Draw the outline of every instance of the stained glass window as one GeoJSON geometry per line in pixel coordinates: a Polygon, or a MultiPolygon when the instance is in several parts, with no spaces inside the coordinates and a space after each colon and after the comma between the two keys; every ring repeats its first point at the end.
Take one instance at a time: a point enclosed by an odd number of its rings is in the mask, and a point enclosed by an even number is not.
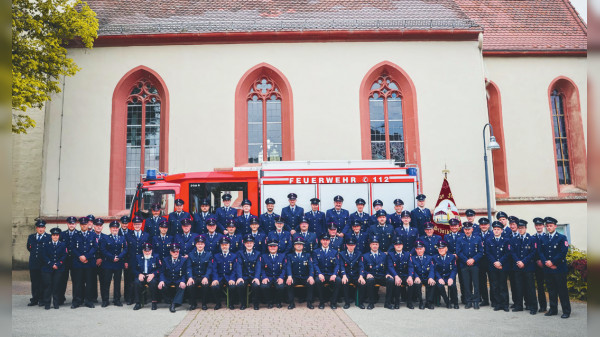
{"type": "Polygon", "coordinates": [[[266,161],[282,161],[282,117],[281,115],[282,103],[281,93],[275,83],[269,78],[265,76],[261,76],[250,88],[247,100],[248,126],[248,163],[260,163],[266,161]]]}
{"type": "Polygon", "coordinates": [[[398,166],[405,166],[404,134],[403,129],[402,106],[402,95],[397,83],[384,72],[377,80],[373,82],[369,96],[370,129],[371,139],[371,153],[372,159],[393,159],[398,166]]]}
{"type": "Polygon", "coordinates": [[[554,90],[551,95],[552,109],[552,115],[554,131],[554,138],[559,180],[559,184],[566,185],[571,184],[571,175],[567,135],[566,119],[564,106],[563,95],[556,90],[554,90]]]}

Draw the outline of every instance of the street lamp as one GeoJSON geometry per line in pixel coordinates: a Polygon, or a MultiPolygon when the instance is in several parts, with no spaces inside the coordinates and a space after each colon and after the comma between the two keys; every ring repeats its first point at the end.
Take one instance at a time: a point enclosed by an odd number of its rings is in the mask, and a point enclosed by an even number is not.
{"type": "Polygon", "coordinates": [[[484,124],[483,133],[484,157],[485,174],[486,184],[487,211],[488,215],[488,219],[490,223],[492,222],[491,209],[490,193],[488,171],[487,154],[487,150],[493,150],[500,149],[500,145],[497,142],[493,134],[493,129],[491,123],[484,124]],[[485,130],[489,125],[490,132],[490,137],[488,145],[486,147],[486,143],[485,130]]]}

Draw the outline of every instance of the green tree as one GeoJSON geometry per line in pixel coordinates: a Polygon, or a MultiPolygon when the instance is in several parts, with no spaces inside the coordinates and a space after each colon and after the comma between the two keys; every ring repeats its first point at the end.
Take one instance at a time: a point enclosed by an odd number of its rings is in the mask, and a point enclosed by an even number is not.
{"type": "Polygon", "coordinates": [[[28,128],[35,126],[35,121],[26,114],[28,108],[41,108],[45,102],[50,100],[53,93],[61,92],[60,85],[60,76],[73,76],[79,69],[73,60],[67,57],[67,44],[76,40],[87,48],[92,48],[94,40],[97,36],[98,24],[95,13],[85,2],[78,0],[12,0],[12,106],[13,112],[12,133],[26,133],[28,128]]]}

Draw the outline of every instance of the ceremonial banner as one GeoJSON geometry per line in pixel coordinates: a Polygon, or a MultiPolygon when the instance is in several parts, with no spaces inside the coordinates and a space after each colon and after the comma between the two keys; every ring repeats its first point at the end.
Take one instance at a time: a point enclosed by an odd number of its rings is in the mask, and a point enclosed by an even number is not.
{"type": "Polygon", "coordinates": [[[447,178],[445,177],[443,181],[440,193],[437,202],[436,206],[432,213],[433,221],[435,225],[434,232],[442,237],[446,234],[450,232],[448,221],[453,218],[461,219],[453,197],[447,178]]]}

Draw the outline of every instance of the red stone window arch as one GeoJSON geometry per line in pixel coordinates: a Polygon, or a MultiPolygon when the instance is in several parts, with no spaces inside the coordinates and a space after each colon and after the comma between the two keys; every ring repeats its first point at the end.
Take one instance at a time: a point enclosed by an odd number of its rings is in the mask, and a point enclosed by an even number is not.
{"type": "Polygon", "coordinates": [[[504,139],[502,111],[501,96],[498,86],[492,81],[486,81],[488,115],[489,121],[493,128],[496,139],[501,148],[491,152],[492,154],[493,171],[496,197],[504,198],[509,196],[509,192],[506,157],[506,148],[504,139]]]}
{"type": "Polygon", "coordinates": [[[394,159],[400,166],[420,166],[420,151],[416,95],[415,86],[406,72],[398,66],[388,61],[384,61],[376,65],[368,71],[361,83],[359,95],[361,128],[361,145],[362,159],[368,160],[375,159],[394,159]],[[402,149],[404,154],[402,159],[402,149]]]}
{"type": "Polygon", "coordinates": [[[167,88],[164,82],[157,73],[145,66],[140,66],[126,73],[115,88],[113,95],[113,105],[111,125],[111,148],[109,194],[109,215],[116,215],[125,213],[130,206],[137,185],[140,181],[140,175],[148,169],[156,169],[163,172],[168,171],[168,136],[169,96],[167,88]]]}
{"type": "Polygon", "coordinates": [[[288,81],[280,71],[272,66],[265,63],[261,63],[246,72],[242,77],[236,89],[235,114],[235,162],[236,166],[260,163],[266,161],[294,160],[293,117],[292,92],[288,81]]]}
{"type": "Polygon", "coordinates": [[[559,77],[550,84],[549,91],[550,113],[552,121],[553,146],[556,163],[557,181],[559,193],[566,193],[579,192],[587,190],[587,163],[585,143],[578,90],[573,81],[565,77],[559,77]]]}

